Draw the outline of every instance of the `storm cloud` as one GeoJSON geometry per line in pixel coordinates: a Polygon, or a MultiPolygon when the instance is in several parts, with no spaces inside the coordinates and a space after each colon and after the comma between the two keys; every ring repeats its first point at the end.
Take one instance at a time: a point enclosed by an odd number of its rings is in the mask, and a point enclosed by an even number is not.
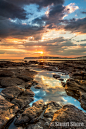
{"type": "Polygon", "coordinates": [[[65,29],[73,32],[77,32],[86,33],[86,18],[82,18],[84,19],[80,19],[74,20],[70,22],[69,23],[69,24],[65,26],[65,29]]]}
{"type": "Polygon", "coordinates": [[[20,7],[19,7],[16,5],[3,0],[0,0],[0,16],[7,18],[12,18],[12,19],[16,18],[21,19],[28,19],[26,17],[26,13],[24,9],[20,7]]]}

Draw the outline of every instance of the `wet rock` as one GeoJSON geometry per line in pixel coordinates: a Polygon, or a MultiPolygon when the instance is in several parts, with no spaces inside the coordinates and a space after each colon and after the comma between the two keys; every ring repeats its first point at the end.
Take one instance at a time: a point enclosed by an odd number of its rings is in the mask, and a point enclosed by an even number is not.
{"type": "Polygon", "coordinates": [[[0,95],[0,129],[1,129],[6,125],[8,121],[14,117],[16,112],[18,111],[18,107],[11,103],[7,101],[0,95]]]}
{"type": "Polygon", "coordinates": [[[32,97],[28,96],[21,96],[23,97],[16,98],[11,101],[11,103],[15,104],[16,105],[21,109],[28,107],[29,107],[30,101],[31,103],[34,99],[32,97]]]}
{"type": "Polygon", "coordinates": [[[44,63],[46,62],[40,62],[37,64],[42,65],[46,64],[44,63]]]}
{"type": "Polygon", "coordinates": [[[32,82],[27,82],[29,83],[25,84],[25,88],[28,89],[30,89],[33,84],[33,81],[30,81],[32,82]]]}
{"type": "Polygon", "coordinates": [[[86,81],[84,80],[77,80],[69,79],[66,84],[65,87],[65,89],[67,93],[67,95],[71,96],[75,98],[80,101],[82,108],[86,110],[86,92],[85,94],[86,90],[86,81]]]}
{"type": "Polygon", "coordinates": [[[43,87],[39,85],[37,85],[33,88],[37,89],[41,89],[43,87]]]}
{"type": "Polygon", "coordinates": [[[61,108],[61,105],[53,101],[51,101],[47,104],[47,108],[44,113],[44,117],[52,118],[55,112],[61,108]]]}
{"type": "Polygon", "coordinates": [[[14,98],[11,102],[16,105],[20,108],[22,109],[23,108],[28,106],[28,104],[34,100],[33,95],[34,97],[34,93],[29,89],[30,90],[26,90],[21,93],[23,94],[21,94],[16,98],[14,98]]]}
{"type": "Polygon", "coordinates": [[[33,81],[32,86],[33,84],[33,86],[38,84],[38,81],[33,81]]]}
{"type": "Polygon", "coordinates": [[[1,71],[0,72],[0,77],[9,77],[13,76],[13,72],[9,70],[3,70],[1,71]]]}
{"type": "Polygon", "coordinates": [[[44,66],[43,68],[48,70],[49,71],[57,70],[52,66],[44,66]]]}
{"type": "Polygon", "coordinates": [[[16,76],[19,78],[25,81],[25,82],[30,81],[32,81],[34,79],[25,75],[18,75],[20,76],[16,76]]]}
{"type": "Polygon", "coordinates": [[[38,64],[38,61],[29,61],[30,64],[38,64]]]}
{"type": "Polygon", "coordinates": [[[20,94],[24,91],[22,89],[16,86],[11,86],[13,87],[8,87],[1,91],[3,92],[0,92],[4,94],[2,95],[6,98],[10,99],[17,98],[19,94],[20,94]]]}
{"type": "Polygon", "coordinates": [[[1,86],[4,87],[9,87],[18,85],[22,85],[24,82],[24,81],[18,78],[14,78],[6,77],[2,79],[1,82],[1,86]]]}
{"type": "Polygon", "coordinates": [[[61,78],[57,80],[63,81],[65,80],[61,78]]]}
{"type": "Polygon", "coordinates": [[[37,73],[38,72],[27,70],[28,69],[24,69],[18,74],[16,74],[16,76],[21,77],[21,78],[27,80],[25,81],[29,80],[34,77],[37,73]]]}
{"type": "Polygon", "coordinates": [[[72,105],[64,105],[61,109],[55,112],[51,123],[50,125],[50,129],[57,129],[57,126],[55,125],[56,123],[54,122],[59,122],[60,123],[64,122],[67,123],[68,121],[69,126],[64,127],[66,126],[65,125],[63,126],[58,126],[59,129],[85,129],[86,127],[86,113],[85,113],[74,106],[72,105]],[[76,126],[78,127],[74,126],[71,126],[71,122],[80,123],[82,123],[81,126],[76,126]]]}
{"type": "Polygon", "coordinates": [[[56,79],[62,77],[60,75],[56,75],[57,74],[53,75],[54,79],[55,77],[56,79]]]}
{"type": "Polygon", "coordinates": [[[80,92],[80,97],[81,107],[86,110],[86,92],[80,92]]]}
{"type": "Polygon", "coordinates": [[[81,88],[79,84],[74,81],[70,80],[68,80],[65,86],[65,89],[68,95],[73,97],[77,99],[81,96],[80,95],[79,89],[81,88]]]}
{"type": "Polygon", "coordinates": [[[61,82],[62,86],[65,87],[66,83],[65,82],[61,82]]]}
{"type": "Polygon", "coordinates": [[[81,71],[79,72],[74,72],[73,71],[72,76],[74,79],[85,80],[86,78],[86,72],[84,70],[83,72],[81,71]]]}
{"type": "Polygon", "coordinates": [[[29,126],[28,125],[27,129],[43,129],[43,127],[41,127],[41,126],[37,124],[34,124],[29,126]]]}
{"type": "Polygon", "coordinates": [[[13,87],[8,87],[3,90],[2,91],[1,93],[7,100],[16,105],[20,108],[24,108],[24,107],[28,106],[28,104],[34,100],[33,97],[35,95],[30,89],[26,90],[23,89],[16,86],[11,86],[13,87]]]}
{"type": "Polygon", "coordinates": [[[33,104],[32,106],[34,107],[34,106],[38,108],[43,108],[44,104],[43,100],[40,100],[34,103],[33,104]]]}
{"type": "Polygon", "coordinates": [[[31,89],[28,89],[24,91],[22,95],[25,96],[25,95],[29,95],[30,97],[34,97],[35,94],[34,93],[31,89]]]}
{"type": "Polygon", "coordinates": [[[15,121],[15,125],[19,126],[20,125],[28,123],[32,123],[36,122],[41,113],[42,113],[43,109],[43,104],[44,106],[43,100],[38,100],[40,101],[35,102],[32,107],[26,109],[20,117],[15,121]]]}

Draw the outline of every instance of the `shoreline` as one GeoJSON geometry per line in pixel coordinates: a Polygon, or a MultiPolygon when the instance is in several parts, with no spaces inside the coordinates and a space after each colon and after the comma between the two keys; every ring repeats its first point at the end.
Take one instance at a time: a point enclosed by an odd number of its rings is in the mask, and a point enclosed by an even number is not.
{"type": "MultiPolygon", "coordinates": [[[[60,63],[36,62],[38,61],[22,62],[17,63],[15,62],[0,62],[0,88],[5,88],[3,89],[2,89],[0,97],[1,100],[0,100],[3,105],[0,109],[3,114],[4,118],[3,118],[1,114],[0,115],[1,116],[0,120],[1,122],[0,127],[3,128],[9,121],[11,119],[17,115],[18,119],[15,121],[15,125],[16,125],[23,128],[23,125],[25,129],[28,128],[28,129],[37,126],[37,129],[41,129],[42,127],[45,129],[52,128],[50,127],[55,128],[55,124],[54,126],[50,126],[51,121],[53,122],[57,120],[57,117],[55,116],[59,115],[59,112],[64,112],[65,109],[69,115],[66,114],[68,119],[72,121],[72,117],[71,119],[70,115],[75,115],[73,114],[72,113],[72,108],[74,109],[73,112],[74,113],[76,109],[77,111],[76,113],[79,118],[78,113],[79,111],[81,116],[82,113],[82,119],[84,123],[85,124],[86,124],[84,120],[86,118],[83,113],[82,111],[75,107],[70,105],[63,106],[63,107],[59,104],[51,100],[46,106],[42,100],[37,101],[31,106],[33,107],[29,107],[29,103],[32,101],[33,101],[34,94],[30,89],[30,88],[32,85],[36,85],[39,83],[34,81],[34,77],[37,73],[29,70],[28,66],[37,64],[37,67],[41,67],[39,68],[44,69],[51,71],[61,71],[65,73],[66,74],[70,74],[70,79],[68,79],[66,83],[62,83],[66,91],[69,96],[72,96],[81,102],[81,106],[86,110],[86,106],[85,97],[86,96],[85,89],[86,91],[85,87],[86,81],[85,82],[86,76],[86,64],[84,60],[84,65],[79,59],[79,63],[78,65],[76,61],[66,61],[60,63]],[[46,118],[45,122],[44,121],[42,118],[42,117],[46,118]],[[41,125],[38,124],[39,121],[41,121],[41,125]],[[43,125],[43,123],[46,123],[46,124],[43,125]],[[58,67],[58,69],[55,68],[58,67]],[[67,110],[68,108],[69,110],[69,111],[67,110]],[[30,123],[30,125],[27,124],[30,123]],[[33,113],[32,111],[33,109],[33,113]]],[[[77,119],[73,116],[76,122],[79,121],[77,117],[77,119]]],[[[57,78],[61,78],[57,76],[54,76],[54,78],[59,79],[57,78]]],[[[59,116],[59,117],[61,120],[63,116],[59,116]]],[[[64,119],[63,122],[65,122],[64,119]]],[[[65,118],[66,120],[66,115],[65,118]]]]}

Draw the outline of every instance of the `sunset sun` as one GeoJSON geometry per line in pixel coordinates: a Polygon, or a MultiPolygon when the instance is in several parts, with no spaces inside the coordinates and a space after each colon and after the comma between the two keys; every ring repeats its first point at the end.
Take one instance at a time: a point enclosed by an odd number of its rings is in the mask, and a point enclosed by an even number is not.
{"type": "Polygon", "coordinates": [[[45,52],[41,51],[36,51],[35,54],[43,54],[45,52]]]}

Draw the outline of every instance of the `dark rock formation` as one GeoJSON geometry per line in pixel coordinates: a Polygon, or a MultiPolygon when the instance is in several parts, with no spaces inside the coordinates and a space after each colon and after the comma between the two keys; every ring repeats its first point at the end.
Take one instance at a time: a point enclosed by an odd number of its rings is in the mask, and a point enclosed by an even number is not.
{"type": "Polygon", "coordinates": [[[60,75],[56,75],[57,74],[53,75],[54,79],[55,77],[56,79],[62,77],[60,75]]]}
{"type": "Polygon", "coordinates": [[[85,129],[86,127],[86,113],[83,112],[74,106],[72,105],[64,105],[61,109],[55,112],[51,123],[50,125],[50,129],[58,129],[56,128],[63,129],[85,129]],[[75,123],[77,124],[74,124],[75,123]]]}
{"type": "Polygon", "coordinates": [[[18,107],[11,103],[7,101],[0,95],[0,129],[1,129],[5,126],[8,121],[14,117],[16,112],[18,111],[18,107]]]}
{"type": "Polygon", "coordinates": [[[47,105],[47,107],[44,113],[44,117],[51,118],[53,118],[54,113],[61,108],[61,105],[53,101],[50,101],[47,105]]]}
{"type": "Polygon", "coordinates": [[[4,97],[10,99],[17,98],[19,94],[20,94],[24,91],[22,89],[16,86],[11,86],[13,87],[8,87],[3,90],[2,91],[4,97]]]}
{"type": "Polygon", "coordinates": [[[18,78],[14,78],[6,77],[2,79],[1,82],[1,86],[4,87],[8,87],[12,86],[21,85],[25,82],[24,81],[18,78]]]}
{"type": "Polygon", "coordinates": [[[84,80],[78,80],[71,79],[67,80],[67,82],[65,86],[65,89],[68,95],[73,97],[80,101],[81,105],[82,108],[86,110],[86,81],[84,80]]]}
{"type": "Polygon", "coordinates": [[[41,89],[43,87],[39,85],[37,85],[33,88],[37,89],[41,89]]]}
{"type": "Polygon", "coordinates": [[[34,79],[25,75],[18,75],[20,76],[16,76],[19,78],[25,81],[25,82],[30,81],[32,81],[34,79]]]}
{"type": "Polygon", "coordinates": [[[43,100],[41,100],[37,101],[36,103],[34,103],[32,107],[28,108],[24,111],[22,115],[20,115],[20,117],[15,121],[15,125],[20,126],[18,125],[22,125],[28,123],[32,123],[36,122],[38,118],[43,111],[43,107],[44,105],[43,100]]]}
{"type": "Polygon", "coordinates": [[[13,72],[9,70],[3,70],[1,71],[0,72],[0,77],[9,77],[13,76],[13,72]]]}

